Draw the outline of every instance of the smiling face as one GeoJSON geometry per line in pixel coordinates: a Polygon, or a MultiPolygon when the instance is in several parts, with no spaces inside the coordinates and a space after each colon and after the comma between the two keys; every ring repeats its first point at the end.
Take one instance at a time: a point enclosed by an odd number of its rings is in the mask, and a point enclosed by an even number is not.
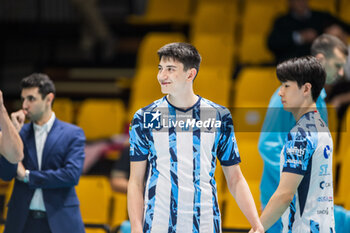
{"type": "Polygon", "coordinates": [[[182,63],[172,58],[162,57],[158,66],[158,70],[157,79],[161,86],[161,90],[163,94],[168,94],[176,96],[178,94],[182,93],[183,91],[188,89],[188,85],[191,85],[193,78],[191,78],[191,68],[185,71],[182,63]]]}
{"type": "Polygon", "coordinates": [[[51,110],[51,106],[52,98],[51,93],[42,98],[42,96],[39,92],[39,88],[37,87],[33,87],[31,88],[26,88],[22,89],[21,96],[23,102],[22,103],[22,108],[25,112],[28,119],[34,122],[36,122],[41,121],[43,117],[47,112],[51,110]]]}
{"type": "Polygon", "coordinates": [[[282,103],[285,110],[291,112],[295,111],[296,109],[301,107],[305,99],[304,90],[304,84],[300,89],[296,81],[285,81],[287,82],[283,82],[278,93],[281,98],[282,103]]]}

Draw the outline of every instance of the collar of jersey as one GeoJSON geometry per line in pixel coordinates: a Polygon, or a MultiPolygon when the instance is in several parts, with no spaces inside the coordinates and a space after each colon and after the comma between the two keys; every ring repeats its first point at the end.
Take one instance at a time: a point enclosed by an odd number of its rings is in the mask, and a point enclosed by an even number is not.
{"type": "Polygon", "coordinates": [[[166,96],[164,96],[165,99],[169,105],[179,111],[183,112],[187,112],[191,110],[198,105],[199,105],[202,97],[198,95],[197,95],[199,98],[196,103],[192,106],[188,108],[185,110],[177,107],[171,104],[168,100],[166,96]]]}

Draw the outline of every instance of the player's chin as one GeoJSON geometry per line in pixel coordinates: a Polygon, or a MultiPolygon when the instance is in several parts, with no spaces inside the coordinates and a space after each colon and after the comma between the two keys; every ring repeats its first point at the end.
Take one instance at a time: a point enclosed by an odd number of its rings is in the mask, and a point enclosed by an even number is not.
{"type": "Polygon", "coordinates": [[[170,90],[169,89],[165,87],[161,87],[161,92],[164,94],[170,94],[170,90]]]}

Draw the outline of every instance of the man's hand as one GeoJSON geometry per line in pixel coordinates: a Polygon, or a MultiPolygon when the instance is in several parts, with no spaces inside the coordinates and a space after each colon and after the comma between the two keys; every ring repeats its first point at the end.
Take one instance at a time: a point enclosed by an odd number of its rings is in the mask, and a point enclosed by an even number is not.
{"type": "Polygon", "coordinates": [[[312,43],[316,38],[318,35],[316,30],[309,28],[311,29],[306,29],[299,31],[299,33],[301,37],[303,43],[312,43]]]}
{"type": "Polygon", "coordinates": [[[11,119],[13,124],[18,132],[20,132],[21,129],[25,121],[25,114],[26,114],[25,110],[21,110],[23,109],[20,110],[11,114],[11,119]]]}
{"type": "Polygon", "coordinates": [[[18,164],[17,171],[17,179],[21,181],[23,181],[25,176],[25,168],[22,163],[23,162],[19,162],[18,164]]]}
{"type": "Polygon", "coordinates": [[[0,107],[4,106],[2,105],[4,104],[2,91],[0,89],[0,107]]]}

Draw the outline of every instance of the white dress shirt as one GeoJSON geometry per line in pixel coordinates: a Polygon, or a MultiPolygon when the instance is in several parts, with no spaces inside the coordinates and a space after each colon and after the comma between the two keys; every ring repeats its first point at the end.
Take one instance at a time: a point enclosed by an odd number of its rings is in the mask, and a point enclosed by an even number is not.
{"type": "MultiPolygon", "coordinates": [[[[48,135],[52,127],[55,120],[55,115],[53,111],[51,117],[48,122],[41,126],[34,123],[33,126],[34,127],[35,139],[36,148],[38,165],[39,170],[41,170],[43,149],[48,135]]],[[[37,210],[46,211],[44,202],[43,198],[42,189],[38,188],[37,188],[34,193],[33,197],[31,201],[29,209],[32,210],[37,210]]]]}

